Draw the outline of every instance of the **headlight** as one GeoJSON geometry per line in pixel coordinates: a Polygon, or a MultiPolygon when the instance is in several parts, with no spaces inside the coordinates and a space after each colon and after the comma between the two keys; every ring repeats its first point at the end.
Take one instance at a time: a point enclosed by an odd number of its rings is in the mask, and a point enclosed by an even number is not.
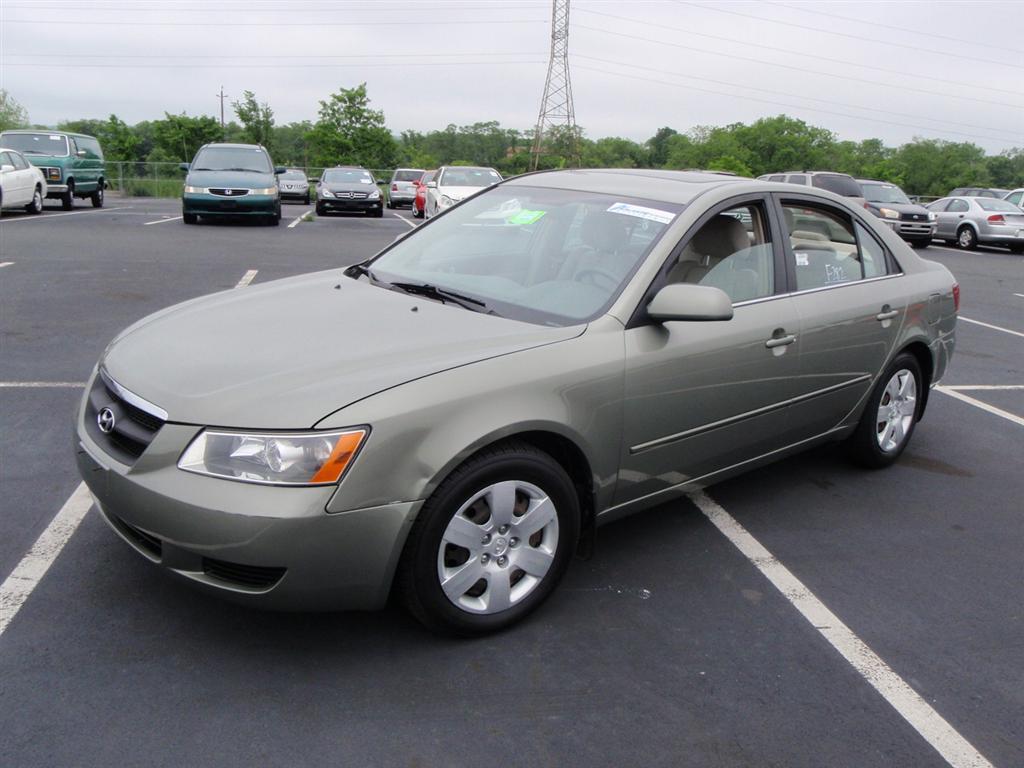
{"type": "Polygon", "coordinates": [[[330,198],[334,197],[333,193],[327,188],[321,188],[318,192],[321,196],[326,198],[330,198]]]}
{"type": "Polygon", "coordinates": [[[46,179],[51,180],[55,180],[59,181],[61,178],[61,169],[54,167],[47,167],[45,170],[46,179]]]}
{"type": "Polygon", "coordinates": [[[440,205],[445,207],[453,205],[455,202],[452,198],[446,195],[441,195],[439,202],[440,205]]]}
{"type": "Polygon", "coordinates": [[[256,195],[276,195],[278,191],[278,187],[270,187],[266,188],[253,189],[249,193],[256,195]]]}
{"type": "Polygon", "coordinates": [[[884,208],[880,208],[879,210],[882,217],[889,219],[900,219],[900,213],[892,209],[884,208]]]}
{"type": "Polygon", "coordinates": [[[205,193],[206,189],[201,187],[191,186],[186,185],[184,188],[184,192],[188,194],[198,194],[205,193]]]}
{"type": "Polygon", "coordinates": [[[929,212],[928,215],[928,220],[930,221],[934,221],[937,219],[937,215],[933,212],[929,212]]]}
{"type": "Polygon", "coordinates": [[[183,452],[177,464],[179,469],[200,474],[262,484],[289,485],[323,485],[337,483],[353,460],[368,433],[366,427],[334,432],[266,433],[231,432],[207,429],[198,435],[183,452]]]}
{"type": "Polygon", "coordinates": [[[380,197],[380,190],[374,190],[368,193],[367,199],[372,200],[378,200],[380,197]]]}

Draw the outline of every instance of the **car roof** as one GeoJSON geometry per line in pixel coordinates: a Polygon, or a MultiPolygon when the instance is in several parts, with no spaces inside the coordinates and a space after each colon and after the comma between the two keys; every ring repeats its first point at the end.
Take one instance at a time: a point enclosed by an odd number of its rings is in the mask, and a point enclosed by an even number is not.
{"type": "Polygon", "coordinates": [[[240,148],[247,148],[251,149],[253,148],[266,149],[261,145],[257,144],[245,143],[219,142],[211,142],[204,145],[204,147],[211,147],[215,146],[217,147],[240,148]]]}
{"type": "Polygon", "coordinates": [[[39,128],[37,129],[9,129],[1,131],[4,134],[50,134],[94,139],[97,137],[87,134],[56,129],[39,128]]]}
{"type": "Polygon", "coordinates": [[[533,186],[645,198],[684,204],[707,190],[727,185],[753,186],[758,189],[773,185],[743,177],[727,176],[715,173],[642,169],[592,169],[572,170],[543,171],[517,176],[503,183],[518,186],[533,186]]]}
{"type": "Polygon", "coordinates": [[[880,180],[862,179],[855,179],[858,184],[865,184],[882,185],[889,186],[898,187],[899,185],[893,182],[884,181],[880,180]]]}

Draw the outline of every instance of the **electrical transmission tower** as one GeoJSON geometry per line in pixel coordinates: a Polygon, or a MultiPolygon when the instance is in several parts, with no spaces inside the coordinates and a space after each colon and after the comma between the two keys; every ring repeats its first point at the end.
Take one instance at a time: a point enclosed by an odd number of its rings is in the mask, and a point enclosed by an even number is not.
{"type": "Polygon", "coordinates": [[[530,170],[537,170],[541,155],[545,154],[545,136],[550,140],[552,133],[565,131],[565,138],[568,143],[569,165],[579,167],[580,162],[569,69],[568,50],[570,0],[553,0],[551,43],[549,65],[531,153],[530,170]]]}

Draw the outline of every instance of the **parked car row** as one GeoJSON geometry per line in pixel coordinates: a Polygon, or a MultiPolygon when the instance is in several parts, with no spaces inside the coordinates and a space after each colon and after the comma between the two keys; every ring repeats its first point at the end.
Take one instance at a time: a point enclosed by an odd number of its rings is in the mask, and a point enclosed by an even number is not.
{"type": "Polygon", "coordinates": [[[401,204],[408,203],[414,218],[430,218],[469,196],[503,180],[500,173],[493,168],[469,166],[443,166],[435,170],[398,169],[394,172],[390,184],[389,208],[394,208],[401,204]]]}
{"type": "MultiPolygon", "coordinates": [[[[89,198],[94,207],[103,207],[106,174],[102,149],[96,138],[82,134],[59,131],[10,130],[0,133],[0,145],[8,155],[2,165],[12,165],[12,170],[4,172],[3,208],[21,206],[13,201],[25,192],[14,192],[14,199],[10,198],[6,188],[9,182],[12,188],[19,187],[29,176],[19,164],[23,162],[38,169],[46,184],[39,187],[41,196],[38,208],[42,210],[42,199],[60,199],[64,210],[72,210],[76,198],[89,198]],[[6,177],[14,173],[13,179],[6,177]]],[[[32,203],[35,185],[28,190],[28,201],[32,203]]]]}
{"type": "Polygon", "coordinates": [[[866,179],[856,179],[846,174],[823,171],[801,171],[762,175],[759,180],[796,184],[821,188],[851,199],[862,205],[914,247],[926,247],[936,238],[966,249],[975,249],[979,243],[1008,247],[1014,253],[1024,253],[1024,188],[1012,190],[976,187],[955,188],[946,197],[926,205],[920,205],[910,200],[900,187],[888,182],[866,179]]]}

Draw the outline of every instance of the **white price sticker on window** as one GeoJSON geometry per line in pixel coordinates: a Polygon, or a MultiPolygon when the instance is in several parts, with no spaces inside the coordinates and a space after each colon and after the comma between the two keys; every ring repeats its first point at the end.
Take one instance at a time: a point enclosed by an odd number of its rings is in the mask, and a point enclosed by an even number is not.
{"type": "Polygon", "coordinates": [[[667,224],[671,222],[675,215],[671,212],[653,208],[618,202],[610,206],[606,212],[629,216],[654,221],[663,224],[667,224]]]}

